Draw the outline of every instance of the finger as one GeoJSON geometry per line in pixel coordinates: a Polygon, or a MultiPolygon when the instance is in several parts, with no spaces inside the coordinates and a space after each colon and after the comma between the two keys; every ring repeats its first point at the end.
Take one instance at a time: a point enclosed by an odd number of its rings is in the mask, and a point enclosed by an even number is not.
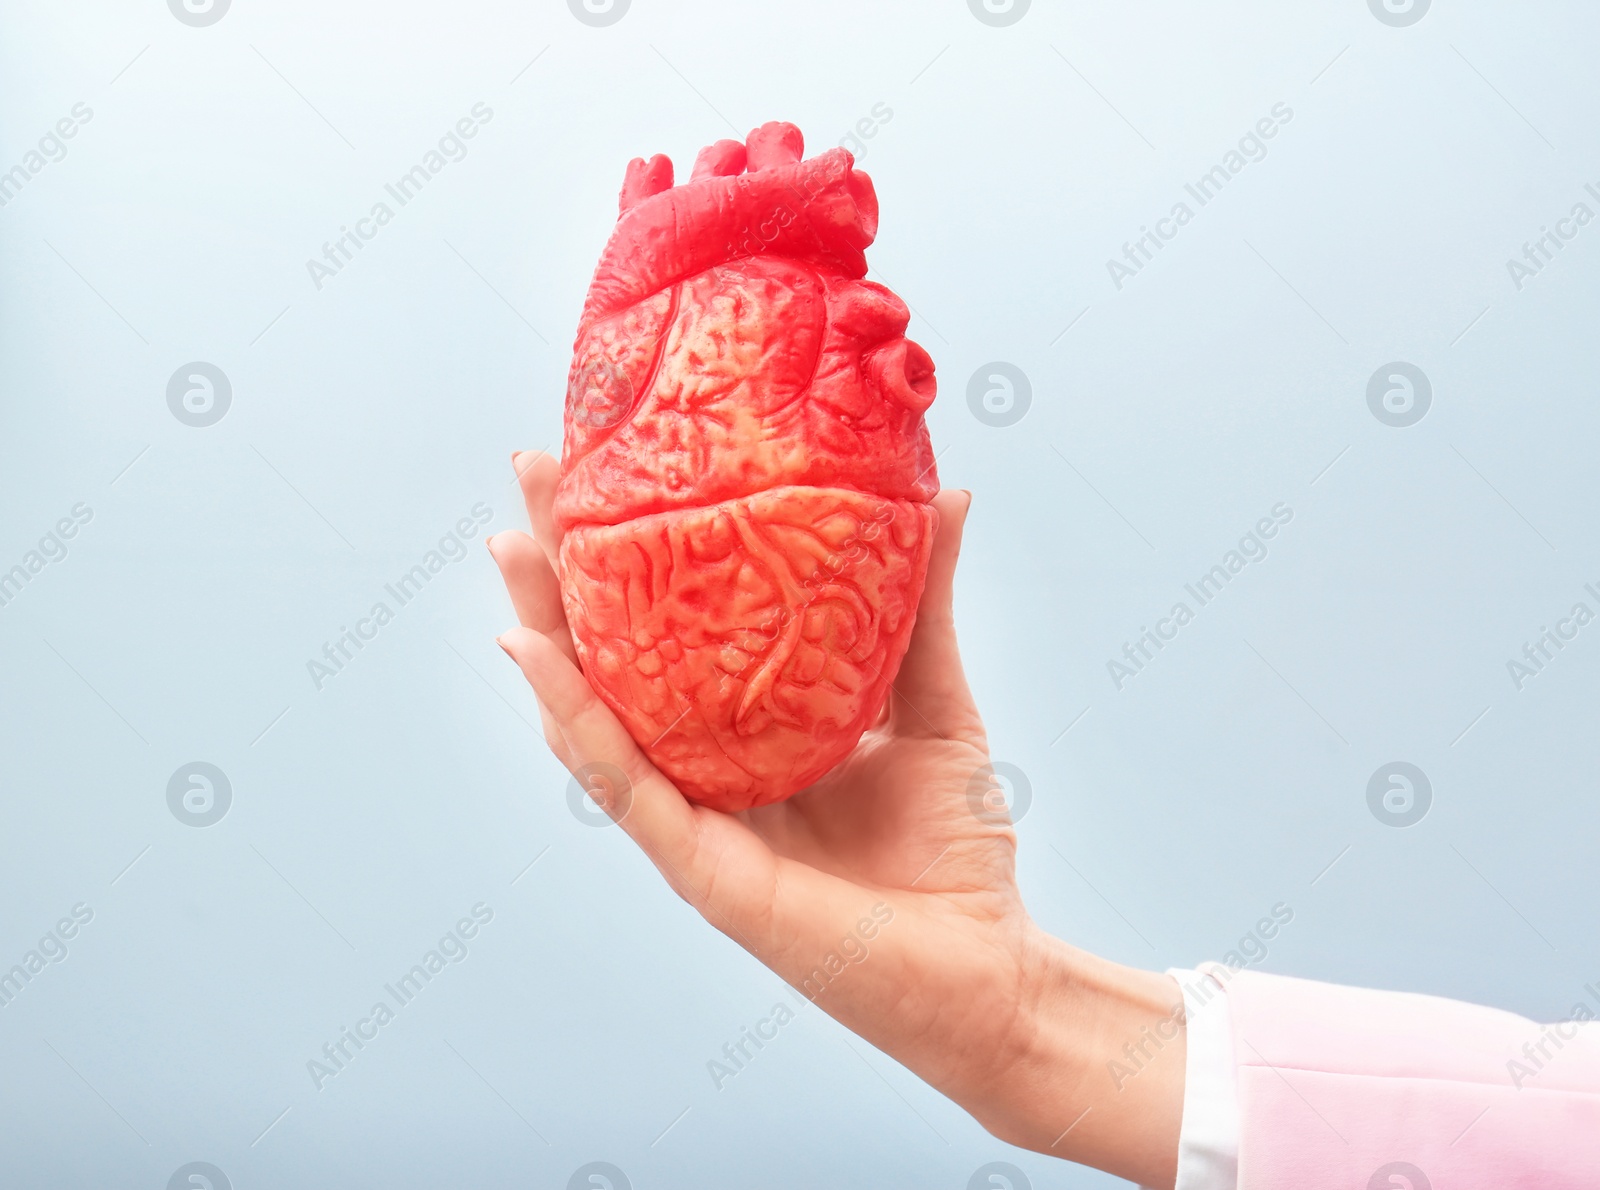
{"type": "MultiPolygon", "coordinates": [[[[585,765],[609,764],[622,772],[625,793],[607,812],[620,813],[619,825],[638,843],[680,895],[698,908],[708,905],[719,854],[735,844],[748,851],[752,845],[765,849],[750,831],[728,816],[694,809],[677,788],[652,765],[612,711],[600,700],[581,673],[549,638],[525,627],[502,633],[499,643],[519,666],[554,720],[578,772],[585,765]],[[735,840],[733,831],[743,832],[744,840],[735,840]]],[[[719,878],[752,871],[749,862],[726,865],[719,878]]],[[[723,897],[738,893],[724,878],[723,897]]]]}
{"type": "Polygon", "coordinates": [[[983,727],[964,675],[956,638],[953,615],[953,585],[965,520],[972,496],[968,491],[944,490],[931,501],[939,517],[925,581],[909,646],[895,681],[891,725],[896,734],[913,737],[934,736],[964,740],[981,747],[985,741],[983,727]]]}
{"type": "Polygon", "coordinates": [[[577,661],[577,656],[562,606],[560,586],[548,558],[532,537],[517,531],[505,531],[488,539],[488,549],[500,570],[520,624],[550,637],[570,659],[577,661]]]}
{"type": "MultiPolygon", "coordinates": [[[[520,623],[551,638],[571,658],[576,661],[576,651],[568,629],[560,596],[559,584],[543,551],[531,537],[518,531],[508,531],[489,537],[488,549],[500,570],[520,623]]],[[[547,744],[562,763],[570,766],[570,751],[554,718],[542,701],[538,702],[542,729],[547,744]]]]}
{"type": "Polygon", "coordinates": [[[552,753],[570,772],[577,764],[571,757],[571,752],[557,722],[543,702],[536,697],[536,702],[541,722],[540,727],[546,743],[552,753]]]}
{"type": "Polygon", "coordinates": [[[557,722],[542,700],[536,699],[539,710],[542,730],[547,744],[554,756],[570,771],[577,766],[569,748],[557,722]]]}
{"type": "Polygon", "coordinates": [[[513,463],[523,495],[533,536],[558,574],[560,537],[554,524],[553,507],[555,492],[560,476],[559,464],[555,458],[543,451],[525,452],[513,454],[513,463]]]}

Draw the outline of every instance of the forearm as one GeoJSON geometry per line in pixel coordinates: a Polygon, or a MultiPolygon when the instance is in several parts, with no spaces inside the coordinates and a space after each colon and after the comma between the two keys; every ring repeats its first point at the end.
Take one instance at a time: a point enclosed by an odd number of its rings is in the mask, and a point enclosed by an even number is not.
{"type": "Polygon", "coordinates": [[[1151,1187],[1171,1187],[1175,1181],[1184,1095],[1186,1042],[1181,990],[1169,976],[1117,965],[1074,948],[1037,930],[1029,940],[1027,995],[1019,1021],[1015,1053],[1005,1072],[964,1104],[991,1132],[1012,1144],[1098,1168],[1151,1187]]]}

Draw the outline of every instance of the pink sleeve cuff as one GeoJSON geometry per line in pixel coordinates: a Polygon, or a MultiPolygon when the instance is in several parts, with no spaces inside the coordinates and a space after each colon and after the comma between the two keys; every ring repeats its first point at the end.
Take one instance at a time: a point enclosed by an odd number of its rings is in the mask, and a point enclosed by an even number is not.
{"type": "Polygon", "coordinates": [[[1588,988],[1567,1022],[1543,1026],[1506,1012],[1428,996],[1358,989],[1243,971],[1226,980],[1238,1096],[1238,1190],[1350,1190],[1424,1190],[1466,1187],[1590,1190],[1600,1184],[1600,1024],[1600,989],[1588,988]]]}

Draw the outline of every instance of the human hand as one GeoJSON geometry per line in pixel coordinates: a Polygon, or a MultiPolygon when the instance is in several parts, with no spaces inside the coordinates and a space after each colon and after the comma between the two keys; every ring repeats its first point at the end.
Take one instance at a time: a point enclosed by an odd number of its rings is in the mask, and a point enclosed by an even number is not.
{"type": "Polygon", "coordinates": [[[952,613],[953,581],[970,494],[943,490],[932,501],[940,519],[913,634],[883,715],[850,755],[817,783],[780,803],[730,815],[690,803],[652,764],[581,674],[560,599],[558,540],[550,511],[560,468],[549,455],[525,453],[514,458],[534,535],[503,531],[489,541],[521,624],[498,638],[537,693],[547,743],[570,771],[599,763],[616,766],[627,782],[605,806],[687,903],[825,1011],[954,1099],[1000,1138],[1158,1185],[1172,1183],[1182,1088],[1180,1053],[1175,1106],[1168,1081],[1151,1075],[1137,1088],[1114,1093],[1095,1043],[1117,1047],[1144,1023],[1170,1014],[1176,990],[1166,977],[1124,969],[1069,948],[1037,928],[1023,906],[1015,880],[1016,831],[981,798],[990,782],[986,733],[961,669],[952,613]],[[1151,1122],[1171,1124],[1171,1151],[1148,1141],[1151,1122]]]}

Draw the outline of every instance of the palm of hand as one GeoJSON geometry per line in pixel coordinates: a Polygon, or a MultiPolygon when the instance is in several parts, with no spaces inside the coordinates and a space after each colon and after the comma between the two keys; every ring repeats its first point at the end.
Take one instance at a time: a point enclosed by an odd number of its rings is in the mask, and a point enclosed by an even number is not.
{"type": "Polygon", "coordinates": [[[869,731],[848,758],[814,785],[784,802],[737,814],[778,856],[869,888],[929,892],[970,890],[962,865],[975,864],[986,872],[982,885],[990,887],[1000,870],[1009,875],[1010,841],[979,814],[968,794],[988,757],[982,741],[905,734],[904,716],[914,714],[898,696],[889,721],[869,731]]]}

